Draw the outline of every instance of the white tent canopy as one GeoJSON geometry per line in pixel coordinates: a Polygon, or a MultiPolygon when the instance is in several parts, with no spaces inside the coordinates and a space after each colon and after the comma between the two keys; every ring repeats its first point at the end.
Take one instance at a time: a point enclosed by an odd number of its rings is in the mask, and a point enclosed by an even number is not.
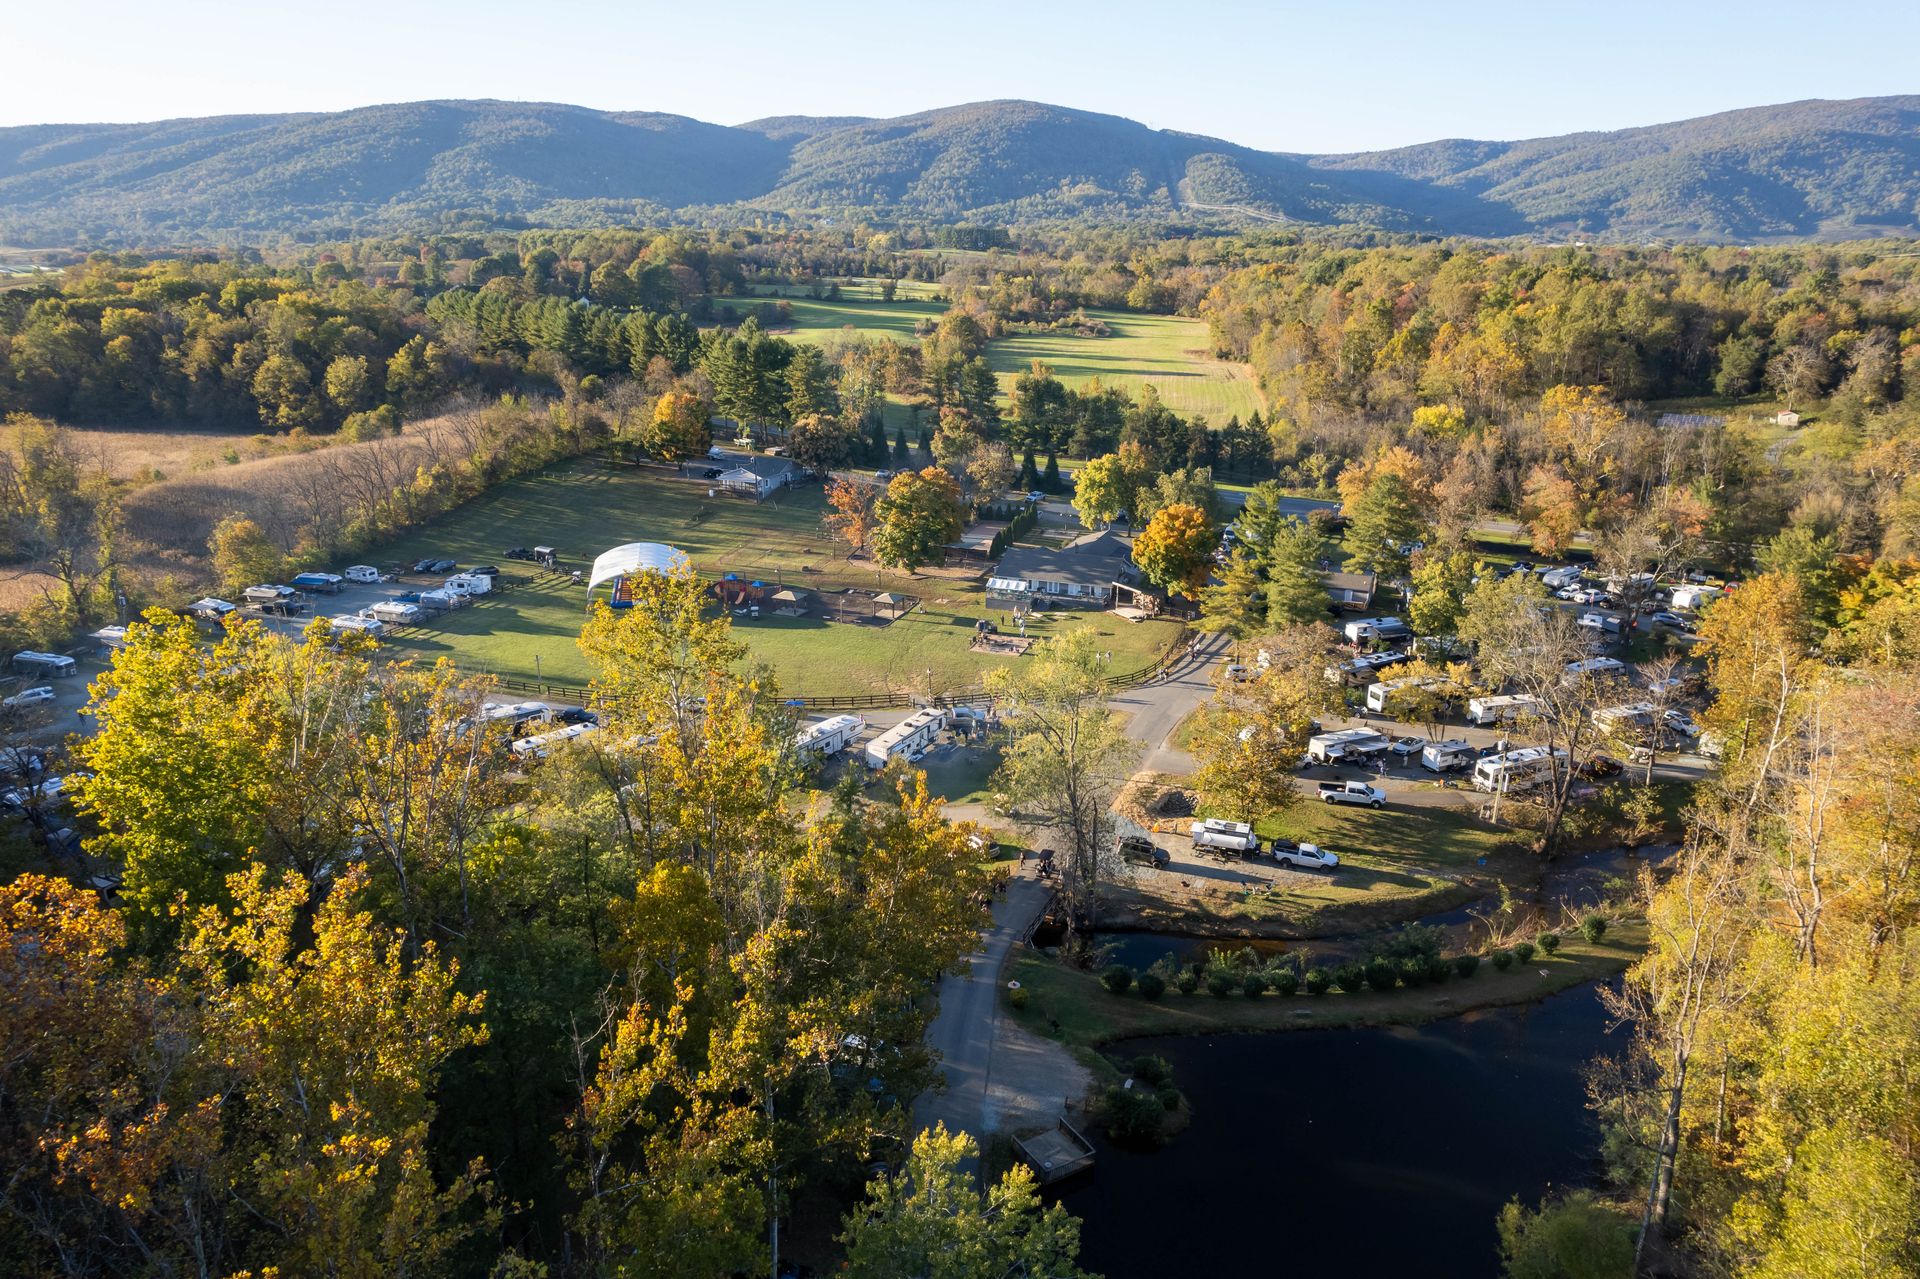
{"type": "Polygon", "coordinates": [[[684,551],[663,544],[644,542],[636,542],[615,547],[600,554],[594,561],[588,585],[590,591],[606,581],[633,573],[651,571],[665,574],[688,567],[691,561],[684,551]]]}

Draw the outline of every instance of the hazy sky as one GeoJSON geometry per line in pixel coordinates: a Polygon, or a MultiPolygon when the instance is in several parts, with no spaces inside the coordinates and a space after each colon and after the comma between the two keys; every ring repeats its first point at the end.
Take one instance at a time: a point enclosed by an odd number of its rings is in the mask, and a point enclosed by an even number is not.
{"type": "Polygon", "coordinates": [[[428,98],[493,97],[672,112],[728,124],[772,114],[891,115],[986,98],[1031,97],[1278,150],[1329,151],[1376,148],[1451,136],[1510,138],[1646,124],[1768,102],[1920,92],[1920,2],[1867,0],[1828,5],[1766,0],[1626,0],[1582,6],[1546,3],[1251,3],[1240,0],[962,1],[586,3],[581,0],[345,0],[299,5],[270,0],[6,0],[0,7],[0,125],[315,110],[428,98]]]}

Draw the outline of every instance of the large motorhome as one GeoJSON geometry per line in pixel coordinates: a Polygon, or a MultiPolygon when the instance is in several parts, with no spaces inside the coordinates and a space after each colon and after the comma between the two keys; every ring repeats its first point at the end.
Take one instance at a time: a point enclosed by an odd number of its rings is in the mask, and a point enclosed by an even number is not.
{"type": "Polygon", "coordinates": [[[1596,727],[1607,733],[1648,730],[1653,726],[1656,715],[1655,708],[1651,703],[1643,701],[1600,708],[1592,712],[1591,718],[1596,727]]]}
{"type": "Polygon", "coordinates": [[[1406,654],[1398,652],[1383,652],[1366,655],[1325,668],[1325,676],[1329,682],[1355,685],[1371,683],[1379,671],[1409,660],[1406,654]]]}
{"type": "Polygon", "coordinates": [[[1567,758],[1566,751],[1533,745],[1486,757],[1477,763],[1472,773],[1472,782],[1476,789],[1489,792],[1522,789],[1551,778],[1558,764],[1567,758]]]}
{"type": "Polygon", "coordinates": [[[48,677],[61,678],[76,674],[77,664],[71,656],[30,650],[16,653],[11,660],[11,666],[14,673],[29,677],[44,678],[48,677]]]}
{"type": "Polygon", "coordinates": [[[1674,588],[1670,595],[1670,604],[1673,609],[1684,612],[1697,610],[1723,594],[1722,590],[1716,587],[1701,585],[1683,585],[1674,588]]]}
{"type": "Polygon", "coordinates": [[[1505,695],[1473,698],[1468,703],[1467,718],[1470,723],[1481,727],[1510,722],[1525,714],[1535,713],[1538,706],[1538,699],[1528,694],[1505,695]]]}
{"type": "Polygon", "coordinates": [[[1597,657],[1569,663],[1565,668],[1569,681],[1583,677],[1600,678],[1624,673],[1626,669],[1625,664],[1616,659],[1607,657],[1597,657]]]}
{"type": "Polygon", "coordinates": [[[1342,630],[1349,643],[1359,644],[1377,640],[1392,640],[1411,637],[1411,628],[1403,621],[1396,617],[1365,618],[1347,622],[1342,630]]]}
{"type": "Polygon", "coordinates": [[[1391,739],[1370,729],[1347,729],[1313,736],[1309,739],[1307,749],[1308,758],[1319,763],[1332,763],[1347,759],[1356,759],[1375,754],[1388,748],[1391,739]]]}
{"type": "Polygon", "coordinates": [[[794,744],[797,753],[819,758],[826,758],[838,753],[851,743],[864,727],[864,720],[857,715],[841,714],[803,727],[796,735],[794,744]]]}
{"type": "Polygon", "coordinates": [[[945,726],[946,714],[942,709],[930,707],[917,711],[899,724],[877,736],[866,745],[865,760],[869,768],[882,769],[895,756],[909,757],[931,745],[945,726]]]}
{"type": "Polygon", "coordinates": [[[513,741],[510,748],[514,755],[523,759],[534,758],[544,758],[555,748],[567,742],[576,740],[596,731],[596,726],[588,723],[577,723],[513,741]]]}

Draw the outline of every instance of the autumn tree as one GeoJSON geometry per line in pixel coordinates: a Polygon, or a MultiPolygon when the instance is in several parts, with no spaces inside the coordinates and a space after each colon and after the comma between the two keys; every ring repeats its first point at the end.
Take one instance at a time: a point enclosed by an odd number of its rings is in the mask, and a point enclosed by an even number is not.
{"type": "Polygon", "coordinates": [[[872,550],[881,564],[911,573],[943,554],[943,548],[955,540],[962,532],[962,506],[959,488],[950,475],[935,466],[895,476],[874,507],[876,525],[872,537],[872,550]]]}
{"type": "Polygon", "coordinates": [[[682,390],[669,390],[657,400],[641,442],[651,455],[667,462],[677,462],[706,453],[712,442],[708,422],[712,415],[711,405],[697,395],[682,390]]]}
{"type": "Polygon", "coordinates": [[[1217,543],[1217,534],[1207,514],[1195,506],[1171,505],[1158,511],[1136,538],[1133,549],[1134,561],[1149,582],[1170,592],[1189,595],[1196,594],[1206,583],[1213,566],[1212,556],[1217,543]]]}
{"type": "Polygon", "coordinates": [[[1252,821],[1290,806],[1298,796],[1293,779],[1318,716],[1335,711],[1338,692],[1323,676],[1333,634],[1326,626],[1298,625],[1236,646],[1235,661],[1253,674],[1247,679],[1218,678],[1214,694],[1202,710],[1193,750],[1199,765],[1193,782],[1209,810],[1252,821]]]}
{"type": "Polygon", "coordinates": [[[831,536],[847,545],[850,560],[870,551],[877,523],[875,507],[877,493],[873,486],[853,479],[833,479],[826,486],[827,509],[823,514],[823,522],[831,536]]]}
{"type": "Polygon", "coordinates": [[[224,590],[235,596],[249,586],[279,582],[285,573],[286,558],[282,550],[254,520],[238,514],[228,516],[215,526],[209,545],[214,568],[224,590]]]}

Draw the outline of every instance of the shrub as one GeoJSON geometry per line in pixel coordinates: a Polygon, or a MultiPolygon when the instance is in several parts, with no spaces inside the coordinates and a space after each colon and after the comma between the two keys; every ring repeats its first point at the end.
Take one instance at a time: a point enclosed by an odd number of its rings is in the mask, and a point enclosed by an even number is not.
{"type": "Polygon", "coordinates": [[[1180,993],[1184,995],[1193,995],[1199,987],[1199,979],[1197,974],[1191,970],[1187,970],[1180,973],[1177,978],[1175,984],[1180,993]]]}
{"type": "Polygon", "coordinates": [[[1140,996],[1144,999],[1150,1001],[1158,1000],[1165,992],[1166,986],[1164,979],[1154,972],[1144,972],[1137,978],[1137,985],[1140,996]]]}
{"type": "Polygon", "coordinates": [[[1023,1010],[1027,1007],[1030,999],[1029,992],[1024,987],[1012,989],[1008,996],[1010,1006],[1016,1011],[1023,1010]]]}
{"type": "Polygon", "coordinates": [[[1461,954],[1454,959],[1453,966],[1456,974],[1463,978],[1469,978],[1475,974],[1480,963],[1480,957],[1475,954],[1461,954]]]}
{"type": "Polygon", "coordinates": [[[1415,923],[1404,926],[1387,942],[1381,953],[1381,957],[1396,961],[1412,957],[1429,958],[1440,954],[1443,937],[1441,929],[1436,926],[1415,923]]]}
{"type": "Polygon", "coordinates": [[[1114,996],[1123,995],[1133,983],[1134,976],[1131,969],[1124,965],[1115,965],[1106,969],[1101,976],[1102,983],[1114,996]]]}
{"type": "Polygon", "coordinates": [[[1580,930],[1584,938],[1591,944],[1597,944],[1606,933],[1608,925],[1607,920],[1599,914],[1593,914],[1586,917],[1580,925],[1580,930]]]}
{"type": "Polygon", "coordinates": [[[1350,994],[1359,994],[1366,985],[1366,975],[1363,967],[1356,964],[1346,964],[1339,967],[1334,974],[1333,980],[1343,992],[1350,994]]]}
{"type": "Polygon", "coordinates": [[[1245,974],[1240,985],[1246,997],[1250,998],[1257,998],[1265,993],[1267,986],[1267,981],[1263,974],[1255,972],[1245,974]]]}
{"type": "Polygon", "coordinates": [[[1232,992],[1235,984],[1230,976],[1223,972],[1216,972],[1207,980],[1207,987],[1210,993],[1218,998],[1225,998],[1232,992]]]}
{"type": "Polygon", "coordinates": [[[1427,961],[1427,980],[1434,984],[1443,983],[1449,979],[1453,973],[1453,965],[1440,956],[1435,956],[1427,961]]]}
{"type": "Polygon", "coordinates": [[[1399,974],[1394,965],[1383,960],[1375,960],[1366,967],[1366,982],[1376,991],[1384,992],[1393,989],[1397,985],[1399,974]]]}
{"type": "Polygon", "coordinates": [[[1535,944],[1528,941],[1519,941],[1513,948],[1516,959],[1520,964],[1526,964],[1531,960],[1536,950],[1535,944]]]}
{"type": "MultiPolygon", "coordinates": [[[[1282,996],[1294,996],[1300,987],[1300,977],[1291,968],[1283,968],[1274,973],[1271,980],[1275,991],[1282,996]]],[[[1326,974],[1320,973],[1323,980],[1326,974]]]]}
{"type": "Polygon", "coordinates": [[[1163,1110],[1170,1113],[1178,1109],[1183,1098],[1178,1090],[1168,1085],[1157,1090],[1156,1097],[1163,1110]]]}
{"type": "Polygon", "coordinates": [[[1107,1089],[1103,1097],[1102,1110],[1110,1136],[1119,1145],[1150,1146],[1158,1143],[1165,1113],[1156,1092],[1141,1088],[1129,1089],[1116,1085],[1107,1089]]]}
{"type": "Polygon", "coordinates": [[[1127,1065],[1128,1073],[1142,1084],[1157,1088],[1170,1084],[1173,1077],[1172,1065],[1163,1057],[1150,1054],[1143,1054],[1132,1059],[1127,1065]]]}
{"type": "Polygon", "coordinates": [[[1303,979],[1304,988],[1312,995],[1321,995],[1327,992],[1331,984],[1331,978],[1327,971],[1322,968],[1316,967],[1308,970],[1303,979]]]}
{"type": "Polygon", "coordinates": [[[1546,932],[1539,935],[1537,941],[1541,950],[1549,956],[1555,955],[1561,943],[1561,937],[1556,932],[1546,932]]]}
{"type": "Polygon", "coordinates": [[[1512,967],[1515,958],[1511,951],[1503,949],[1494,953],[1491,958],[1494,965],[1498,970],[1504,972],[1512,967]]]}
{"type": "Polygon", "coordinates": [[[1424,985],[1427,979],[1427,960],[1422,956],[1409,956],[1397,962],[1394,966],[1398,973],[1403,984],[1410,988],[1414,988],[1424,985]]]}

